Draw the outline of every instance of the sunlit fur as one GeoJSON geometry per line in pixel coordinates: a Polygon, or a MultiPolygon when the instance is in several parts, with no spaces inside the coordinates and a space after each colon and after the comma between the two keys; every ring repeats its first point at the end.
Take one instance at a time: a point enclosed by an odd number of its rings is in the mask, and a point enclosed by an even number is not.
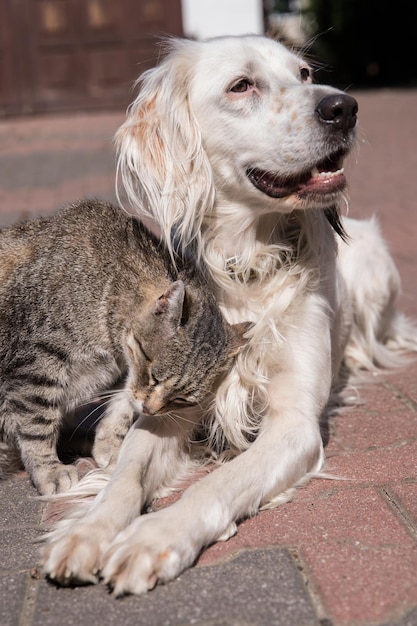
{"type": "MultiPolygon", "coordinates": [[[[335,235],[324,210],[346,203],[345,190],[326,195],[292,193],[282,198],[272,198],[253,186],[246,173],[251,167],[289,177],[312,169],[332,151],[331,131],[318,121],[315,109],[322,97],[340,93],[331,87],[312,85],[305,61],[268,38],[251,36],[213,39],[206,42],[170,41],[167,56],[158,67],[145,72],[139,80],[140,91],[117,135],[119,178],[134,209],[156,221],[165,240],[193,251],[197,260],[208,267],[224,314],[230,322],[255,321],[248,348],[239,355],[231,373],[222,384],[215,398],[209,442],[213,449],[228,449],[230,459],[189,488],[178,502],[163,510],[138,516],[141,508],[153,498],[149,486],[176,476],[193,429],[179,423],[174,431],[165,428],[165,449],[161,450],[161,433],[139,424],[125,440],[114,475],[91,509],[74,525],[68,522],[51,534],[45,557],[45,571],[61,583],[77,580],[97,580],[98,569],[117,594],[145,592],[159,582],[170,580],[193,563],[203,547],[236,531],[235,523],[263,507],[274,506],[288,499],[294,487],[322,470],[324,458],[319,422],[343,366],[359,374],[362,368],[390,367],[399,363],[398,353],[417,349],[416,328],[394,310],[394,302],[399,290],[399,277],[375,221],[343,221],[349,237],[347,244],[335,235]],[[123,493],[123,508],[117,505],[123,493]]],[[[355,134],[351,128],[339,142],[346,152],[354,146],[355,134]]],[[[86,492],[94,486],[94,477],[83,485],[86,492]]]]}

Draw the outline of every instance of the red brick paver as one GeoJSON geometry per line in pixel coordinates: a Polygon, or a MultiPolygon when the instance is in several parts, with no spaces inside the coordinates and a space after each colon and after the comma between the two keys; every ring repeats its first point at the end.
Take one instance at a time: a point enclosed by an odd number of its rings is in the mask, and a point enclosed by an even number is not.
{"type": "Polygon", "coordinates": [[[24,216],[50,213],[66,203],[85,197],[100,197],[115,201],[115,158],[113,142],[113,134],[125,116],[123,112],[115,113],[96,113],[72,115],[58,115],[0,121],[0,224],[4,225],[24,216]]]}
{"type": "MultiPolygon", "coordinates": [[[[202,555],[198,566],[218,563],[240,550],[276,546],[289,549],[302,573],[320,620],[334,626],[366,626],[399,623],[417,604],[417,363],[413,361],[401,371],[381,374],[358,391],[364,403],[343,411],[330,422],[330,438],[327,447],[328,469],[345,480],[315,479],[297,493],[294,501],[274,510],[264,512],[240,525],[238,534],[227,542],[214,545],[202,555]]],[[[49,117],[0,122],[0,221],[9,222],[23,214],[49,212],[67,201],[88,195],[114,199],[114,161],[112,136],[124,117],[123,113],[49,117]]],[[[417,91],[382,91],[357,93],[360,109],[361,141],[348,166],[351,199],[349,213],[352,217],[369,217],[376,214],[404,281],[401,309],[417,319],[416,261],[417,209],[417,152],[415,145],[417,134],[417,91]]]]}

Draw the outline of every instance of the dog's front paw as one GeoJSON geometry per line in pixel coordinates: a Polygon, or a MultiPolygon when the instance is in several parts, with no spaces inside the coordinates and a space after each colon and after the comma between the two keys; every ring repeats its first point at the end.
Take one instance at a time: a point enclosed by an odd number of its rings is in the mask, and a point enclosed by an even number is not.
{"type": "Polygon", "coordinates": [[[163,583],[173,579],[194,562],[199,552],[195,542],[188,537],[184,526],[177,526],[174,520],[164,515],[165,511],[155,512],[139,518],[117,536],[104,556],[102,575],[105,583],[109,584],[116,596],[121,596],[125,594],[141,594],[155,587],[156,583],[163,583]]]}
{"type": "Polygon", "coordinates": [[[48,578],[62,585],[98,583],[102,556],[108,547],[110,543],[106,536],[105,529],[96,525],[92,526],[88,524],[75,524],[73,529],[69,529],[66,534],[48,543],[43,550],[43,570],[48,578]]]}

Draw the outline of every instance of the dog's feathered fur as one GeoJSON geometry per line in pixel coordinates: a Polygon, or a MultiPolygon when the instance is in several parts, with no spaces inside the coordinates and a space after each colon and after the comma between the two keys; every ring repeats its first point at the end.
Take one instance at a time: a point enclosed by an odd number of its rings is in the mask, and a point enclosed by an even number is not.
{"type": "MultiPolygon", "coordinates": [[[[311,84],[310,71],[305,61],[268,38],[250,36],[213,39],[206,42],[171,41],[168,55],[159,66],[142,74],[139,93],[117,135],[119,174],[133,207],[156,221],[175,258],[175,247],[193,249],[197,261],[208,266],[222,310],[230,322],[254,321],[250,342],[216,395],[209,446],[230,451],[233,458],[189,488],[178,502],[163,510],[138,517],[141,509],[180,471],[198,417],[162,421],[141,417],[124,442],[114,475],[87,513],[78,510],[78,521],[67,520],[53,531],[46,549],[45,571],[60,582],[96,580],[99,571],[118,593],[141,593],[160,581],[168,581],[194,562],[202,547],[233,534],[238,520],[286,500],[294,486],[322,470],[324,458],[319,422],[342,366],[360,373],[360,368],[390,367],[399,363],[398,353],[417,349],[416,328],[395,310],[394,304],[399,288],[399,276],[375,222],[338,221],[337,206],[346,201],[341,160],[354,145],[356,108],[352,99],[333,88],[311,84]],[[347,231],[347,244],[333,231],[347,231]]],[[[94,476],[78,487],[84,494],[94,483],[94,476]]]]}

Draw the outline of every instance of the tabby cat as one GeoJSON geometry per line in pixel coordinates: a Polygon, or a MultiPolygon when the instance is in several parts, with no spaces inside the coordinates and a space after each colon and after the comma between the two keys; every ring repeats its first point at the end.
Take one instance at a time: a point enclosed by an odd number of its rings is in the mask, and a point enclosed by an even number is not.
{"type": "Polygon", "coordinates": [[[98,201],[84,201],[67,207],[52,216],[18,224],[0,232],[0,441],[0,477],[4,477],[18,455],[41,495],[64,491],[78,480],[76,467],[61,463],[56,452],[57,439],[64,416],[79,403],[110,387],[123,376],[123,390],[115,394],[98,429],[93,454],[99,466],[114,462],[122,439],[138,412],[156,415],[201,402],[213,388],[218,377],[232,365],[233,358],[247,341],[243,336],[250,324],[229,325],[222,316],[204,276],[186,259],[178,259],[175,266],[160,241],[137,220],[114,206],[98,201]]]}

